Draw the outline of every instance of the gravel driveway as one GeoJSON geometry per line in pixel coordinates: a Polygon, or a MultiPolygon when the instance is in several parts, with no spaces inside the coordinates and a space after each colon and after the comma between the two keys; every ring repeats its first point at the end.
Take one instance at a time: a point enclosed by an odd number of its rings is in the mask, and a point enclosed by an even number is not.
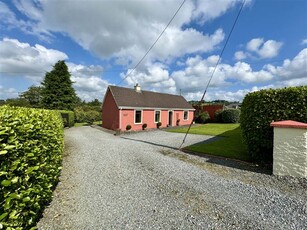
{"type": "MultiPolygon", "coordinates": [[[[257,167],[216,158],[192,156],[176,150],[182,141],[183,134],[169,133],[161,130],[118,136],[90,127],[75,127],[65,131],[66,152],[64,157],[61,181],[54,192],[54,199],[46,209],[38,225],[38,229],[307,229],[307,184],[305,179],[281,178],[258,172],[257,167]]],[[[210,136],[188,135],[187,144],[210,140],[210,136]]]]}

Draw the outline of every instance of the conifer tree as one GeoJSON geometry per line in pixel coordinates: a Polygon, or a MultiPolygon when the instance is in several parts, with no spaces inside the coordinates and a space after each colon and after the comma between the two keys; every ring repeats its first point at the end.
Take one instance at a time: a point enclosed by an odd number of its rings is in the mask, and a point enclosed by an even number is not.
{"type": "Polygon", "coordinates": [[[52,71],[46,73],[45,77],[42,83],[43,88],[42,91],[42,104],[44,108],[50,109],[69,110],[73,110],[78,98],[72,85],[73,83],[70,78],[71,76],[68,70],[68,68],[64,61],[58,61],[53,67],[52,71]]]}

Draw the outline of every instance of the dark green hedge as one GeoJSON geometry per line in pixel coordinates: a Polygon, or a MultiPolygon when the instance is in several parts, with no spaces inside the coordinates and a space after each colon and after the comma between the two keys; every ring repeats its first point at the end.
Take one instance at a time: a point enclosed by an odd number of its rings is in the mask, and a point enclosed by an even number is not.
{"type": "Polygon", "coordinates": [[[221,119],[223,123],[238,123],[240,119],[240,113],[241,113],[240,109],[236,109],[230,108],[231,109],[226,109],[222,111],[220,117],[221,115],[221,119]]]}
{"type": "Polygon", "coordinates": [[[300,87],[292,87],[280,89],[275,89],[263,90],[247,94],[244,99],[242,104],[240,120],[243,138],[248,147],[248,151],[252,159],[260,161],[267,161],[272,162],[273,150],[273,128],[269,126],[272,121],[293,120],[307,123],[307,86],[302,86],[300,87]]]}
{"type": "Polygon", "coordinates": [[[70,127],[74,126],[75,122],[75,115],[73,111],[65,110],[58,110],[60,113],[63,119],[64,125],[66,127],[70,127]]]}
{"type": "Polygon", "coordinates": [[[222,114],[223,110],[221,109],[220,109],[216,111],[214,115],[214,122],[218,123],[222,123],[222,114]]]}
{"type": "Polygon", "coordinates": [[[63,147],[63,123],[59,113],[60,112],[47,110],[4,106],[0,108],[0,179],[1,183],[0,196],[0,227],[7,229],[29,229],[35,225],[46,203],[50,201],[53,187],[57,183],[61,168],[63,147]]]}

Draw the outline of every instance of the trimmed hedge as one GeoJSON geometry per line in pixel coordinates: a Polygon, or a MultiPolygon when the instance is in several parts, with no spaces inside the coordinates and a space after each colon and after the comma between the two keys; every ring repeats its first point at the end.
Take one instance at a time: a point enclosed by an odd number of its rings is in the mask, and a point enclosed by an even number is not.
{"type": "Polygon", "coordinates": [[[243,137],[244,142],[247,144],[249,154],[252,159],[262,161],[272,162],[273,152],[273,128],[269,126],[272,121],[291,120],[307,123],[307,86],[302,86],[300,87],[292,87],[280,89],[275,89],[263,90],[247,94],[244,99],[242,104],[240,120],[243,137]]]}
{"type": "Polygon", "coordinates": [[[45,205],[51,200],[52,191],[58,180],[60,173],[62,161],[63,145],[63,122],[59,112],[49,110],[4,106],[0,108],[0,179],[1,183],[0,196],[0,228],[9,229],[29,229],[35,226],[45,205]]]}
{"type": "Polygon", "coordinates": [[[73,111],[65,110],[58,110],[60,113],[63,119],[64,125],[66,127],[70,127],[74,126],[75,122],[75,113],[73,111]]]}
{"type": "Polygon", "coordinates": [[[240,113],[241,113],[240,109],[236,109],[230,108],[231,109],[226,109],[222,111],[220,115],[217,116],[221,116],[221,119],[223,123],[238,123],[240,119],[240,113]]]}
{"type": "Polygon", "coordinates": [[[214,122],[218,123],[222,123],[222,114],[223,110],[221,109],[220,109],[216,111],[214,115],[214,122]]]}

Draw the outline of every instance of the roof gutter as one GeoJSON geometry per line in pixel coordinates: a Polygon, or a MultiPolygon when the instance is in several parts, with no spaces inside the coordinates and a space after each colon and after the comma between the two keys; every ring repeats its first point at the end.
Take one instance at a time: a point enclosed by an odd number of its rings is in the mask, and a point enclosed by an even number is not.
{"type": "Polygon", "coordinates": [[[125,106],[120,106],[117,108],[122,109],[130,109],[145,110],[184,110],[195,111],[195,109],[193,108],[166,108],[150,107],[141,107],[125,106]]]}

